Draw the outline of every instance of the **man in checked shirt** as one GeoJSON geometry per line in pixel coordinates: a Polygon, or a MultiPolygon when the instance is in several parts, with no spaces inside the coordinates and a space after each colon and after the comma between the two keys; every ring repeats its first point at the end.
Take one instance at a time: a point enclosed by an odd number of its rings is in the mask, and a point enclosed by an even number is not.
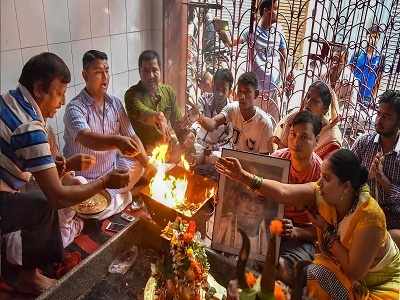
{"type": "Polygon", "coordinates": [[[387,229],[398,246],[400,246],[400,141],[399,137],[400,121],[400,91],[388,90],[379,97],[379,105],[375,127],[376,132],[367,133],[357,139],[352,148],[353,153],[356,155],[363,165],[369,169],[369,184],[373,197],[377,199],[385,214],[386,218],[387,229]]]}

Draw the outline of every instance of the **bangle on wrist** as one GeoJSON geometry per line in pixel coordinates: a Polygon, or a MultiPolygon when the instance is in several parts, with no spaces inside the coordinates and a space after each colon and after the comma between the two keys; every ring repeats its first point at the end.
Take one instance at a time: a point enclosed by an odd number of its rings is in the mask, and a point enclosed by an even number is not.
{"type": "Polygon", "coordinates": [[[260,189],[261,186],[263,181],[263,178],[256,175],[253,175],[250,182],[250,188],[254,190],[256,190],[260,189]]]}

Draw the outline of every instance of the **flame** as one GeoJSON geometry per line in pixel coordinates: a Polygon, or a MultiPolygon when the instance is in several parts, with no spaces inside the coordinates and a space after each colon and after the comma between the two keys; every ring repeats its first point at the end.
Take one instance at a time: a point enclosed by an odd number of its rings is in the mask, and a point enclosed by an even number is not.
{"type": "Polygon", "coordinates": [[[210,189],[208,189],[205,191],[206,197],[206,199],[209,199],[215,195],[215,189],[214,187],[210,189]]]}
{"type": "MultiPolygon", "coordinates": [[[[152,151],[152,155],[149,161],[156,167],[157,171],[153,178],[151,179],[149,187],[151,197],[156,200],[171,208],[174,208],[181,205],[185,202],[185,197],[188,184],[186,177],[182,178],[177,178],[173,176],[166,174],[167,170],[167,165],[165,164],[167,151],[168,151],[168,144],[163,144],[158,146],[152,151]]],[[[181,160],[186,170],[185,161],[188,167],[189,165],[182,154],[181,160]]]]}
{"type": "Polygon", "coordinates": [[[182,166],[183,166],[185,170],[189,171],[190,170],[190,166],[188,162],[185,158],[184,154],[181,155],[181,160],[182,166]]]}

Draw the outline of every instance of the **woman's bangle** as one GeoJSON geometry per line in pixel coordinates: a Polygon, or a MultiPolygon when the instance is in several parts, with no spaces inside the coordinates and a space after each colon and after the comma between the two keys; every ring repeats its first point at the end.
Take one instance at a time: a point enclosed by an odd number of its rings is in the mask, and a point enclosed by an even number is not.
{"type": "Polygon", "coordinates": [[[254,190],[259,190],[261,187],[263,180],[263,178],[256,175],[253,175],[253,176],[250,183],[250,188],[254,190]]]}

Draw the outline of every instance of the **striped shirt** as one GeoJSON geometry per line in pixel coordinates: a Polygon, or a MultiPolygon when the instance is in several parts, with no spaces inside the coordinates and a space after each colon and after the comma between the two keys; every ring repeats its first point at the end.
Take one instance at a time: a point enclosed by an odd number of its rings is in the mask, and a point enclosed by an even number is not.
{"type": "Polygon", "coordinates": [[[46,131],[46,126],[39,107],[27,89],[23,85],[19,85],[16,89],[8,92],[0,97],[0,141],[1,145],[0,160],[0,191],[18,191],[29,181],[31,174],[40,171],[55,167],[55,164],[51,154],[46,131]]]}
{"type": "Polygon", "coordinates": [[[64,123],[65,127],[64,138],[65,144],[63,152],[67,158],[75,154],[80,153],[92,155],[96,158],[96,164],[88,170],[75,173],[91,180],[96,179],[112,170],[114,166],[120,168],[130,168],[133,164],[133,160],[126,158],[120,158],[118,150],[96,151],[88,148],[76,141],[78,134],[83,130],[87,129],[95,133],[109,135],[120,135],[130,137],[136,136],[125,110],[121,102],[117,97],[105,95],[105,102],[104,121],[103,118],[103,112],[96,106],[93,98],[83,89],[75,98],[68,103],[64,116],[64,123]]]}
{"type": "Polygon", "coordinates": [[[273,23],[269,29],[259,24],[257,25],[254,37],[249,37],[249,30],[245,31],[243,38],[243,40],[247,40],[250,45],[254,44],[254,49],[251,54],[253,58],[253,71],[257,75],[258,83],[258,89],[273,92],[277,88],[280,82],[280,77],[285,74],[280,74],[280,69],[281,55],[280,50],[286,49],[287,45],[283,28],[280,24],[273,23]]]}
{"type": "MultiPolygon", "coordinates": [[[[382,187],[378,184],[374,178],[368,181],[372,195],[378,202],[385,213],[388,229],[396,228],[400,230],[400,137],[392,152],[384,154],[383,167],[383,171],[386,176],[391,182],[391,187],[389,191],[384,191],[382,187]]],[[[373,132],[364,135],[358,138],[353,145],[351,150],[360,161],[362,165],[369,170],[374,158],[378,152],[383,152],[379,140],[379,133],[373,132]]]]}
{"type": "MultiPolygon", "coordinates": [[[[289,174],[289,184],[301,184],[318,181],[320,177],[321,173],[321,169],[322,161],[320,157],[313,151],[311,161],[312,159],[312,167],[306,170],[301,172],[294,169],[293,164],[291,164],[289,174]]],[[[307,215],[306,211],[299,211],[293,207],[285,207],[285,217],[290,218],[296,224],[302,224],[309,223],[309,219],[307,215]]],[[[290,149],[286,148],[275,151],[271,155],[272,157],[276,157],[291,160],[291,154],[290,149]]]]}

